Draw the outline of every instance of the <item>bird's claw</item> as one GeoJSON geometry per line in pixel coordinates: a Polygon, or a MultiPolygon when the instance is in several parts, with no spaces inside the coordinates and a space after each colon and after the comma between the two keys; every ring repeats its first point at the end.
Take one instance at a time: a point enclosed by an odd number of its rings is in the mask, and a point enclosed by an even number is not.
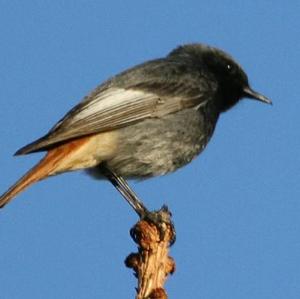
{"type": "MultiPolygon", "coordinates": [[[[140,216],[142,221],[143,220],[144,220],[154,224],[157,228],[159,232],[160,240],[163,240],[167,231],[170,230],[172,234],[172,236],[170,240],[170,245],[174,244],[176,240],[176,234],[174,225],[171,219],[172,214],[171,213],[166,205],[163,205],[161,209],[157,211],[152,211],[144,210],[143,214],[140,216]]],[[[135,235],[134,234],[131,230],[131,236],[135,235]]]]}

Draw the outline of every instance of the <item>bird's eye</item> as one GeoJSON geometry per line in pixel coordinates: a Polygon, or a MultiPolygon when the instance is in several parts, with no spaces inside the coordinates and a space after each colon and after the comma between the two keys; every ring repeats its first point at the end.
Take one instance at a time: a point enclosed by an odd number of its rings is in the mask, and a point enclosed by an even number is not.
{"type": "Polygon", "coordinates": [[[229,72],[231,72],[233,68],[234,67],[230,64],[227,64],[226,67],[229,72]]]}
{"type": "Polygon", "coordinates": [[[236,69],[235,65],[231,64],[232,63],[227,63],[225,68],[227,73],[227,74],[232,75],[234,75],[236,73],[236,69]]]}

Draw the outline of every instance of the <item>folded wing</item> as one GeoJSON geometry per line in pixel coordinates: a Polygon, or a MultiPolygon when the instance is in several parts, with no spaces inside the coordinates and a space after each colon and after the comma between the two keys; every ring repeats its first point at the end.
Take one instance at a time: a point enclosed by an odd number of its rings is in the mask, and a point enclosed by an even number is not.
{"type": "Polygon", "coordinates": [[[151,118],[160,117],[178,111],[182,109],[201,105],[207,102],[207,88],[203,88],[198,89],[194,92],[185,92],[186,87],[184,81],[180,82],[160,82],[156,83],[156,75],[148,76],[149,81],[138,82],[138,84],[124,87],[117,84],[113,84],[109,81],[93,92],[84,100],[76,106],[59,121],[45,136],[22,148],[15,153],[17,155],[46,150],[52,146],[66,141],[84,136],[120,128],[137,122],[147,118],[151,118]],[[164,92],[168,90],[173,92],[164,92]],[[151,86],[155,88],[148,88],[151,86]]]}

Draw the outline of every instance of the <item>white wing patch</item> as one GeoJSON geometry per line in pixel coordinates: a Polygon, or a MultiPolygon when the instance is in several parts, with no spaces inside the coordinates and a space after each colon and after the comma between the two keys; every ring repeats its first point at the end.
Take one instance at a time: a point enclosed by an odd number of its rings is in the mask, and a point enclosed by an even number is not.
{"type": "Polygon", "coordinates": [[[156,94],[141,90],[117,88],[110,88],[94,95],[92,101],[83,102],[81,107],[76,110],[69,116],[62,120],[54,130],[63,128],[68,130],[67,134],[76,134],[75,131],[83,131],[87,134],[90,133],[103,131],[116,128],[120,126],[124,126],[137,121],[147,118],[160,117],[180,110],[185,108],[192,107],[198,104],[198,97],[193,98],[171,97],[161,97],[156,94]]]}
{"type": "Polygon", "coordinates": [[[119,88],[111,88],[95,96],[95,98],[87,104],[84,107],[80,112],[74,115],[74,122],[81,119],[87,118],[92,115],[99,114],[99,112],[105,113],[105,111],[113,111],[117,107],[119,111],[120,106],[130,106],[131,103],[135,103],[135,105],[138,100],[142,100],[143,103],[145,103],[152,99],[153,103],[153,98],[157,98],[157,96],[153,94],[137,90],[133,90],[129,89],[127,90],[119,88]]]}

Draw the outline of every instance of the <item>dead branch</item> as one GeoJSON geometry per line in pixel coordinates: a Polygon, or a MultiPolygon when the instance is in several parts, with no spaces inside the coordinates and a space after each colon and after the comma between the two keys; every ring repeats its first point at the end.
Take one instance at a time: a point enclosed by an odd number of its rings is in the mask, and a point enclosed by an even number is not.
{"type": "Polygon", "coordinates": [[[133,239],[138,245],[138,253],[132,253],[126,258],[125,262],[126,266],[133,269],[138,280],[138,283],[136,299],[167,299],[167,294],[164,288],[165,282],[169,274],[172,274],[175,270],[175,261],[168,255],[170,246],[172,245],[175,239],[175,231],[170,219],[171,214],[167,209],[163,208],[159,211],[150,214],[155,215],[155,221],[153,221],[153,217],[140,220],[131,230],[131,235],[133,239]]]}

